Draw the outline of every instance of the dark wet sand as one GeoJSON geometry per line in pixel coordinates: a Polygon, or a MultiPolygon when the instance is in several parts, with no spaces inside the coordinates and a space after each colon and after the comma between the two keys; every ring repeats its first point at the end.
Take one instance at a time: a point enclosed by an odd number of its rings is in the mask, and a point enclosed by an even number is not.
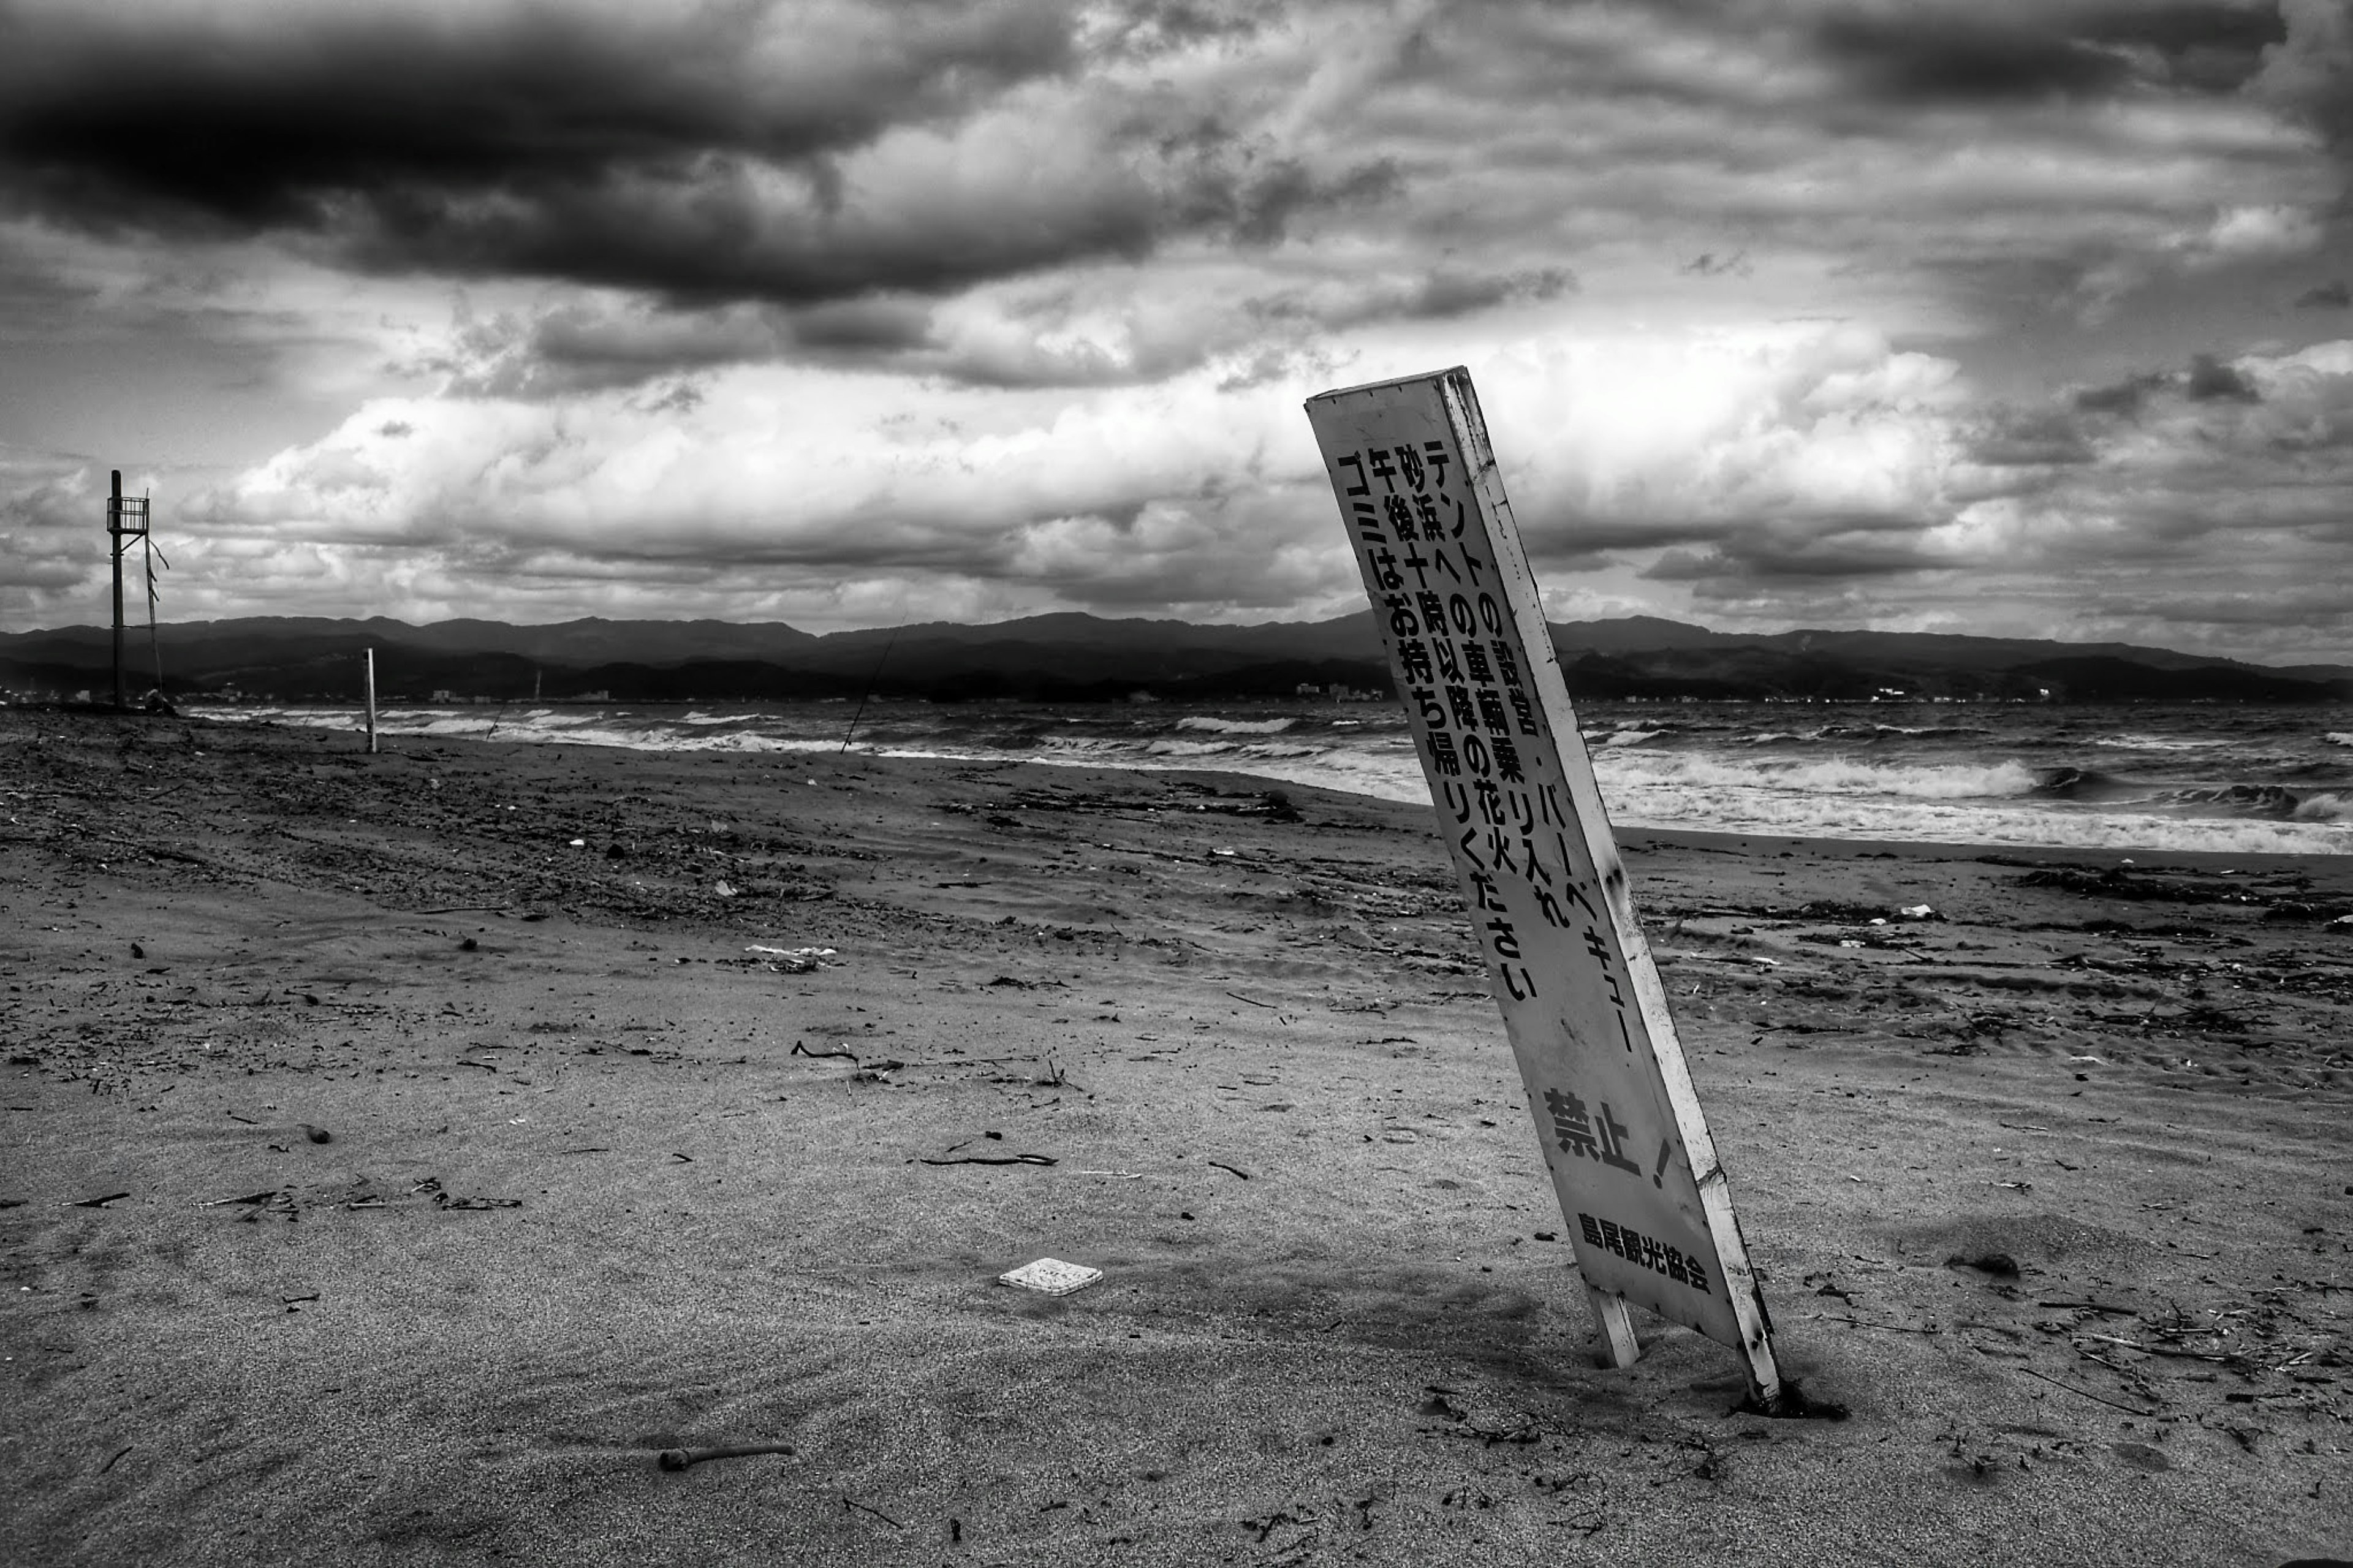
{"type": "Polygon", "coordinates": [[[1852,1412],[1843,1424],[1744,1416],[1731,1354],[1651,1320],[1634,1371],[1603,1371],[1494,1010],[1426,810],[1290,788],[1296,821],[1246,779],[807,754],[683,755],[407,739],[373,759],[348,735],[0,710],[0,1558],[12,1563],[2254,1563],[2353,1552],[2347,1351],[2353,1142],[2353,859],[1984,851],[1627,832],[1638,899],[1760,1265],[1784,1366],[1852,1412]],[[1103,1283],[1057,1300],[996,1286],[997,1272],[1045,1255],[1101,1267],[1103,1283]],[[660,1470],[663,1447],[754,1443],[796,1449],[660,1470]],[[746,947],[835,949],[806,972],[746,947]]]}

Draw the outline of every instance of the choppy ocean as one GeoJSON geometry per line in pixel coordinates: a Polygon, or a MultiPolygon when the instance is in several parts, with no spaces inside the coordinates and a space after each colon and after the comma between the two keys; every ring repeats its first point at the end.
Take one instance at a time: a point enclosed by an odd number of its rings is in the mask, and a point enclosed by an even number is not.
{"type": "MultiPolygon", "coordinates": [[[[1599,702],[1580,705],[1578,718],[1616,825],[1968,844],[2353,854],[2353,708],[1599,702]]],[[[875,700],[850,734],[853,704],[406,706],[379,712],[380,734],[763,752],[852,751],[1146,769],[1211,768],[1418,803],[1429,799],[1402,710],[1383,704],[1285,703],[1201,709],[1170,704],[1038,707],[875,700]]],[[[205,706],[193,710],[208,717],[350,730],[362,721],[351,706],[205,706]]]]}

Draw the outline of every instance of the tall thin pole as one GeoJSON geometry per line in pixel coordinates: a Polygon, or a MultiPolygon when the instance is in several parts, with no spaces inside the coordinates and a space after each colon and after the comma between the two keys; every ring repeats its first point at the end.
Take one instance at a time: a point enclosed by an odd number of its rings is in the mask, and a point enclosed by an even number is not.
{"type": "Polygon", "coordinates": [[[375,670],[373,649],[365,650],[365,694],[368,751],[372,755],[377,752],[375,670]]]}
{"type": "Polygon", "coordinates": [[[108,521],[112,569],[112,637],[113,702],[118,711],[127,707],[124,666],[124,636],[122,557],[121,518],[122,504],[121,473],[112,469],[108,521]]]}

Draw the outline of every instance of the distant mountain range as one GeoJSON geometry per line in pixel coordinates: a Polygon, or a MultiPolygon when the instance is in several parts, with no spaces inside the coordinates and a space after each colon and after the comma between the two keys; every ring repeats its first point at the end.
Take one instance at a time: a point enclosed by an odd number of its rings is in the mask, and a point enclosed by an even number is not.
{"type": "MultiPolygon", "coordinates": [[[[1107,700],[1145,690],[1168,700],[1224,700],[1291,696],[1301,685],[1385,690],[1391,685],[1369,611],[1324,622],[1220,626],[1061,613],[982,626],[934,623],[817,636],[780,623],[578,620],[539,626],[462,619],[416,626],[396,620],[260,617],[162,626],[158,633],[165,690],[177,695],[233,691],[257,698],[350,700],[361,695],[363,650],[375,648],[382,700],[602,700],[645,702],[885,695],[948,700],[1107,700]]],[[[2353,700],[2353,665],[2269,667],[2127,645],[1862,631],[1727,634],[1658,617],[1636,616],[1551,626],[1572,695],[1581,697],[1863,700],[1875,696],[2106,701],[2150,700],[2298,703],[2353,700]]],[[[0,634],[0,689],[34,697],[111,692],[111,633],[104,627],[0,634]]],[[[154,659],[143,627],[126,638],[132,693],[153,685],[154,659]]]]}

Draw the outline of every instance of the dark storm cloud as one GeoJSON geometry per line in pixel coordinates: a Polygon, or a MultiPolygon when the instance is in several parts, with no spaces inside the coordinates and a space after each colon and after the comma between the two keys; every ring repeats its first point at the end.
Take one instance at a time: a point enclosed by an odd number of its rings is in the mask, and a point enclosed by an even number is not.
{"type": "Polygon", "coordinates": [[[1576,291],[1576,279],[1566,268],[1553,267],[1510,274],[1482,274],[1440,270],[1430,274],[1416,295],[1408,301],[1403,313],[1413,318],[1440,320],[1471,314],[1506,303],[1525,300],[1550,300],[1576,291]]]}
{"type": "Polygon", "coordinates": [[[644,384],[733,366],[773,362],[797,349],[799,358],[815,362],[918,363],[916,356],[932,348],[929,307],[914,300],[870,296],[796,309],[751,302],[697,310],[628,303],[570,301],[527,314],[507,313],[459,322],[446,346],[398,366],[407,372],[441,377],[443,392],[453,395],[543,399],[644,384]]]}
{"type": "Polygon", "coordinates": [[[2111,384],[2078,390],[2072,398],[2073,408],[2083,414],[2135,418],[2155,400],[2179,398],[2192,403],[2258,403],[2262,393],[2238,367],[2209,353],[2194,355],[2186,370],[2173,373],[2151,372],[2137,374],[2111,384]]]}
{"type": "Polygon", "coordinates": [[[2104,45],[2147,51],[2159,60],[2168,79],[2193,89],[2218,92],[2235,90],[2261,69],[2265,50],[2283,42],[2286,29],[2275,5],[2257,0],[2219,4],[2205,0],[2174,3],[2126,0],[2122,3],[2094,6],[2075,14],[2073,30],[2083,39],[2104,45]]]}
{"type": "Polygon", "coordinates": [[[2261,99],[2305,121],[2342,157],[2353,156],[2353,22],[2348,19],[2343,0],[2280,0],[2280,12],[2287,26],[2283,41],[2265,50],[2262,71],[2249,85],[2249,90],[2261,99]]]}
{"type": "Polygon", "coordinates": [[[1794,548],[1774,542],[1735,540],[1704,552],[1672,550],[1638,575],[1653,582],[1747,583],[1762,580],[1829,580],[1894,576],[1940,564],[1907,543],[1890,542],[1817,541],[1794,548]]]}
{"type": "Polygon", "coordinates": [[[2183,384],[2184,395],[2193,402],[2232,401],[2251,403],[2260,400],[2257,391],[2236,368],[2209,354],[2195,355],[2183,384]]]}
{"type": "Polygon", "coordinates": [[[2353,290],[2344,279],[2337,279],[2311,288],[2293,301],[2297,309],[2345,309],[2353,306],[2353,290]]]}
{"type": "Polygon", "coordinates": [[[1715,528],[1712,546],[1704,550],[1673,549],[1662,554],[1639,575],[1652,581],[1700,583],[1769,579],[1826,580],[1893,576],[1945,563],[1923,551],[1917,535],[1930,520],[1915,515],[1847,512],[1820,515],[1727,520],[1715,528]]]}
{"type": "Polygon", "coordinates": [[[345,257],[383,268],[528,273],[648,289],[681,299],[824,300],[884,286],[934,289],[1068,255],[1134,250],[1146,237],[1136,214],[1079,205],[1043,225],[946,225],[946,233],[908,234],[778,222],[779,181],[818,218],[839,195],[831,161],[899,126],[938,124],[1071,61],[1068,22],[1055,8],[1024,0],[972,5],[913,1],[875,14],[723,4],[667,22],[531,5],[461,8],[448,16],[298,8],[248,22],[66,7],[16,21],[0,62],[0,184],[20,205],[101,231],[318,235],[345,257]]]}
{"type": "Polygon", "coordinates": [[[398,367],[409,373],[440,376],[445,394],[459,396],[543,399],[628,385],[770,357],[790,336],[786,312],[774,307],[742,305],[709,310],[676,310],[645,307],[600,307],[573,301],[527,315],[503,312],[483,319],[461,319],[443,348],[398,367]]]}
{"type": "Polygon", "coordinates": [[[901,353],[926,348],[932,344],[930,308],[913,300],[868,298],[815,306],[796,314],[792,326],[794,339],[806,349],[864,354],[901,353]]]}
{"type": "Polygon", "coordinates": [[[1812,42],[1868,97],[1896,101],[1991,106],[2057,98],[2087,99],[2110,95],[2137,81],[2206,93],[2234,92],[2263,68],[2265,51],[2280,45],[2287,35],[2277,9],[2268,5],[2210,0],[2152,4],[2042,5],[2009,14],[1980,6],[1900,6],[1838,9],[1820,20],[1812,42]]]}
{"type": "Polygon", "coordinates": [[[1974,462],[1995,468],[2034,468],[2085,464],[2095,460],[2097,453],[2076,420],[2066,409],[2046,408],[1997,410],[1968,446],[1968,457],[1974,462]]]}
{"type": "Polygon", "coordinates": [[[1905,102],[2005,103],[2054,97],[2090,97],[2108,93],[2130,78],[2131,67],[2121,54],[2065,35],[2049,23],[2031,25],[1976,13],[1906,8],[1833,13],[1820,23],[1815,40],[1827,58],[1844,71],[1858,89],[1870,97],[1905,102]]]}
{"type": "Polygon", "coordinates": [[[2151,394],[2164,386],[2167,378],[2156,374],[2141,374],[2107,385],[2084,389],[2074,394],[2074,406],[2087,413],[2126,416],[2136,414],[2151,394]]]}

